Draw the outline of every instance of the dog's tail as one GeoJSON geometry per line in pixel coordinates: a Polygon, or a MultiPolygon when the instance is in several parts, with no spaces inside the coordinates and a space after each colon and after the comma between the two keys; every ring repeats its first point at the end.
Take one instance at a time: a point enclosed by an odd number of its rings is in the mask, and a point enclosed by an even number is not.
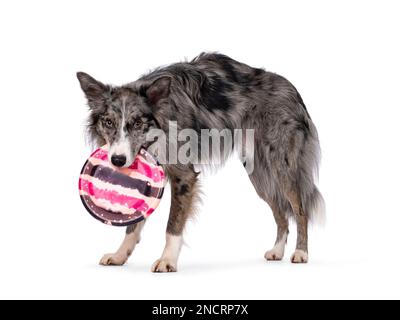
{"type": "Polygon", "coordinates": [[[308,215],[309,221],[314,224],[321,225],[325,225],[326,219],[325,206],[325,202],[323,197],[316,186],[314,185],[312,192],[303,200],[303,207],[308,215]]]}
{"type": "Polygon", "coordinates": [[[308,217],[310,223],[321,225],[324,225],[326,221],[325,202],[323,197],[315,184],[318,179],[319,165],[321,153],[317,130],[310,118],[308,124],[310,129],[310,133],[308,141],[304,146],[303,157],[300,158],[302,172],[300,184],[301,188],[300,189],[301,205],[308,217]]]}

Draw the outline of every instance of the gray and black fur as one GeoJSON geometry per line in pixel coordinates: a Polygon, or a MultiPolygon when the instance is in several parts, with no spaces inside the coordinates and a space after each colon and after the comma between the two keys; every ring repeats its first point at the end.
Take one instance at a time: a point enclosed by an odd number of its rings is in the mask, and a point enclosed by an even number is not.
{"type": "MultiPolygon", "coordinates": [[[[157,69],[134,82],[118,87],[104,85],[83,73],[77,73],[81,86],[86,95],[91,110],[88,129],[91,139],[101,145],[105,143],[112,144],[118,134],[122,116],[126,119],[122,133],[130,139],[132,160],[141,146],[149,147],[144,140],[146,133],[153,128],[158,128],[168,132],[168,121],[177,121],[178,129],[191,128],[200,133],[201,129],[212,128],[221,129],[255,129],[254,159],[245,159],[244,166],[248,160],[254,161],[254,169],[249,177],[258,195],[270,205],[278,227],[277,243],[288,234],[288,218],[293,216],[297,224],[297,249],[307,253],[307,223],[318,215],[322,214],[323,200],[314,182],[317,173],[320,152],[317,131],[302,99],[295,87],[287,80],[281,76],[241,63],[221,54],[211,53],[202,53],[192,61],[179,63],[157,69]]],[[[177,235],[182,233],[187,219],[193,212],[194,203],[198,196],[198,180],[193,165],[177,164],[164,166],[172,186],[172,201],[167,233],[177,235]]],[[[296,259],[292,257],[292,262],[306,262],[307,258],[296,259]]]]}

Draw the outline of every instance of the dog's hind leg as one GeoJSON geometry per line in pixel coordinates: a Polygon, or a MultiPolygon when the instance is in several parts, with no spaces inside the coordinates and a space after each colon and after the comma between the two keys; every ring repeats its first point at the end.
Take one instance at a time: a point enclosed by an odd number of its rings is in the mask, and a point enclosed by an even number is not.
{"type": "Polygon", "coordinates": [[[275,244],[273,248],[265,253],[265,258],[268,260],[275,261],[282,260],[284,254],[287,238],[289,233],[288,224],[288,220],[285,212],[280,209],[276,201],[272,200],[271,196],[267,194],[266,187],[266,174],[263,169],[259,168],[256,163],[255,171],[248,175],[259,197],[268,203],[272,211],[275,221],[277,225],[277,234],[275,244]]]}
{"type": "Polygon", "coordinates": [[[275,261],[282,260],[285,251],[285,247],[287,242],[287,238],[289,233],[288,224],[288,220],[285,214],[279,208],[275,203],[271,201],[267,201],[269,204],[273,213],[274,218],[277,225],[277,235],[274,247],[270,250],[265,253],[265,258],[270,261],[275,261]]]}
{"type": "Polygon", "coordinates": [[[120,247],[115,253],[109,254],[105,254],[100,261],[100,265],[106,265],[104,266],[113,265],[122,265],[126,262],[133,251],[136,245],[140,240],[140,235],[144,225],[145,221],[144,220],[132,225],[128,226],[126,230],[126,234],[123,242],[120,247]]]}
{"type": "Polygon", "coordinates": [[[194,171],[192,166],[173,166],[166,169],[171,185],[171,205],[169,218],[166,233],[166,242],[165,247],[160,259],[156,260],[151,269],[152,272],[177,272],[177,264],[183,240],[182,235],[186,222],[190,216],[194,213],[194,209],[195,203],[198,198],[197,173],[194,171]]]}
{"type": "Polygon", "coordinates": [[[291,258],[292,263],[308,263],[308,217],[302,206],[300,196],[298,192],[294,191],[286,192],[286,196],[291,205],[294,216],[296,221],[297,227],[297,238],[296,249],[291,258]]]}

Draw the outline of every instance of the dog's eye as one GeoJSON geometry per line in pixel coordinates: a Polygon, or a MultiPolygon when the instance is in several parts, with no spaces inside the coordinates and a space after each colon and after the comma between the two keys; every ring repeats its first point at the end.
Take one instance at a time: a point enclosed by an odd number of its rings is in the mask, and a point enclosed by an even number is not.
{"type": "Polygon", "coordinates": [[[142,120],[138,119],[134,122],[133,126],[135,129],[139,129],[142,125],[143,124],[142,120]]]}
{"type": "Polygon", "coordinates": [[[106,119],[104,122],[104,125],[108,128],[110,129],[113,128],[113,123],[110,119],[106,119]]]}

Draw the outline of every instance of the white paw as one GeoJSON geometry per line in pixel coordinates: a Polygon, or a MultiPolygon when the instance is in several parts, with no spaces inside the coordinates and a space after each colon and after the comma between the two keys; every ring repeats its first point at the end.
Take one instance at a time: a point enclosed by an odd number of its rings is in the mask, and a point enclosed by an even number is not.
{"type": "Polygon", "coordinates": [[[155,262],[152,266],[151,271],[154,272],[158,272],[162,273],[167,272],[176,272],[177,270],[177,268],[176,263],[175,263],[164,258],[162,258],[155,261],[155,262]]]}
{"type": "Polygon", "coordinates": [[[281,249],[277,248],[274,247],[274,248],[266,252],[264,256],[266,260],[271,261],[279,261],[283,259],[284,253],[281,249]]]}
{"type": "Polygon", "coordinates": [[[105,254],[100,261],[99,264],[104,266],[117,265],[122,265],[127,261],[128,257],[126,254],[115,253],[113,254],[105,254]]]}
{"type": "Polygon", "coordinates": [[[291,262],[294,263],[307,263],[308,261],[308,253],[302,250],[300,250],[296,249],[291,258],[291,262]]]}

